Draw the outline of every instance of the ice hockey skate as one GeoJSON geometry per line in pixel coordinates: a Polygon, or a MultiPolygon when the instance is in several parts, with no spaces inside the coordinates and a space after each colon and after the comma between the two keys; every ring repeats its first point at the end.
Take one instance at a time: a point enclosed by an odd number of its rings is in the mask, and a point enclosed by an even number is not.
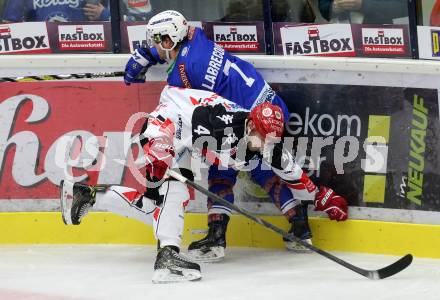
{"type": "Polygon", "coordinates": [[[152,279],[152,283],[168,283],[186,281],[191,281],[200,280],[202,276],[201,275],[200,267],[198,264],[191,261],[187,258],[178,252],[178,248],[171,246],[166,246],[159,249],[154,267],[154,271],[152,279]]]}
{"type": "MultiPolygon", "coordinates": [[[[293,233],[294,236],[309,244],[312,244],[311,237],[312,239],[312,233],[309,227],[308,220],[307,204],[299,204],[295,209],[296,215],[290,219],[291,227],[289,230],[289,233],[293,233]]],[[[287,250],[296,252],[300,253],[304,253],[311,252],[311,250],[300,244],[296,242],[287,240],[288,239],[283,238],[287,250]]]]}
{"type": "Polygon", "coordinates": [[[82,219],[88,212],[91,209],[95,202],[96,192],[101,189],[103,190],[107,189],[105,187],[101,187],[89,186],[84,184],[78,183],[74,183],[67,180],[63,180],[60,184],[61,190],[60,205],[63,221],[66,225],[79,225],[82,219]]]}
{"type": "Polygon", "coordinates": [[[220,214],[218,220],[212,221],[208,224],[209,228],[208,233],[206,237],[198,241],[193,242],[189,245],[188,249],[188,253],[192,259],[198,262],[217,262],[223,260],[225,255],[226,241],[226,233],[227,225],[229,221],[229,216],[225,214],[220,214]]]}

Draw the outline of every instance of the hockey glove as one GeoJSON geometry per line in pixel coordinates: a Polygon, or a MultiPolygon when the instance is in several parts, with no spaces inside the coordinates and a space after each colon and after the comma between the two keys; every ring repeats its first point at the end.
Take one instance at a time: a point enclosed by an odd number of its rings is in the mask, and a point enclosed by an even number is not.
{"type": "Polygon", "coordinates": [[[127,63],[125,69],[124,81],[126,85],[130,85],[132,83],[145,83],[145,75],[149,67],[158,63],[158,62],[162,63],[156,49],[154,48],[146,48],[138,47],[134,52],[127,63]]]}
{"type": "Polygon", "coordinates": [[[147,179],[151,182],[157,182],[161,180],[164,176],[168,168],[171,164],[175,154],[174,152],[174,148],[170,139],[165,137],[158,137],[160,138],[150,139],[148,143],[143,147],[145,155],[146,163],[146,171],[147,179]]]}
{"type": "Polygon", "coordinates": [[[322,211],[326,212],[331,220],[344,221],[348,218],[348,205],[345,199],[337,194],[331,189],[322,185],[317,193],[316,193],[314,202],[316,211],[322,211]]]}

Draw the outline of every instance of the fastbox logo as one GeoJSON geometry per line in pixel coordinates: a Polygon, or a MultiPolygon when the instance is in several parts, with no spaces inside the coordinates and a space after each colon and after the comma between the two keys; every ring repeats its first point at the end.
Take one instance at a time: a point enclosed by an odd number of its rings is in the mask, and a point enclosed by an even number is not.
{"type": "Polygon", "coordinates": [[[231,51],[259,51],[259,46],[257,34],[257,27],[254,25],[233,25],[229,26],[217,25],[213,26],[214,37],[214,41],[225,49],[231,51]]]}
{"type": "Polygon", "coordinates": [[[101,24],[97,25],[61,25],[58,27],[59,35],[59,46],[60,50],[103,50],[106,46],[106,42],[104,34],[104,26],[101,24]]]}
{"type": "Polygon", "coordinates": [[[405,54],[405,45],[404,38],[403,29],[399,28],[362,28],[362,47],[365,54],[380,54],[384,55],[389,54],[405,54]]]}
{"type": "Polygon", "coordinates": [[[4,24],[0,25],[0,54],[15,53],[29,54],[38,53],[50,53],[52,52],[49,46],[49,41],[45,22],[31,22],[29,23],[22,23],[4,24]]]}
{"type": "Polygon", "coordinates": [[[350,25],[348,24],[327,24],[325,25],[301,26],[285,26],[280,29],[284,55],[311,55],[334,56],[355,56],[356,54],[354,49],[353,38],[350,25]]]}

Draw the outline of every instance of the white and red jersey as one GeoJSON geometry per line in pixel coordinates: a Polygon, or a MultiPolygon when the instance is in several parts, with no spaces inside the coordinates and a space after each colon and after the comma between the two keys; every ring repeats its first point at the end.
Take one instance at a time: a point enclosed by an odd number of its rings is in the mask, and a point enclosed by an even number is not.
{"type": "Polygon", "coordinates": [[[154,111],[149,114],[148,125],[142,135],[148,139],[166,138],[168,140],[172,141],[175,154],[175,163],[179,162],[183,155],[189,152],[196,150],[202,152],[203,145],[201,145],[199,138],[211,138],[211,143],[209,149],[213,152],[230,154],[236,150],[239,141],[244,135],[245,120],[249,112],[236,104],[214,93],[206,91],[166,86],[161,94],[159,104],[154,111]]]}
{"type": "Polygon", "coordinates": [[[290,149],[284,149],[282,143],[270,146],[261,153],[252,152],[247,149],[247,142],[244,138],[246,121],[249,111],[240,107],[236,104],[214,93],[206,91],[166,86],[161,94],[159,106],[150,114],[147,128],[142,135],[148,139],[158,139],[171,141],[175,156],[171,168],[180,167],[191,169],[188,157],[192,154],[199,156],[207,156],[210,162],[220,164],[226,167],[232,167],[238,169],[249,170],[253,165],[248,165],[249,161],[262,158],[268,166],[285,181],[290,182],[298,180],[302,173],[301,167],[296,163],[290,149]]]}

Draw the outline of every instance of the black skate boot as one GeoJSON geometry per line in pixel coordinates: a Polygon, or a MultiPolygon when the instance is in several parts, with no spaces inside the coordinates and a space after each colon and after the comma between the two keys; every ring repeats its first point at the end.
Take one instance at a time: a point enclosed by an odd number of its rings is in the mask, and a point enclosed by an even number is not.
{"type": "Polygon", "coordinates": [[[209,216],[211,221],[208,224],[209,229],[206,237],[198,241],[193,242],[189,245],[188,249],[188,253],[193,260],[200,262],[216,262],[221,260],[225,257],[224,251],[226,247],[226,238],[225,236],[229,220],[229,216],[225,214],[214,214],[209,216]]]}
{"type": "MultiPolygon", "coordinates": [[[[296,214],[290,219],[291,227],[288,233],[293,233],[295,237],[297,237],[303,241],[308,242],[306,243],[312,244],[311,240],[312,236],[312,232],[311,231],[308,223],[308,219],[307,204],[301,204],[297,206],[296,205],[295,210],[296,214]]],[[[310,252],[310,250],[302,245],[298,243],[291,241],[287,240],[283,238],[283,240],[287,249],[292,251],[299,252],[310,252]]]]}
{"type": "Polygon", "coordinates": [[[88,212],[95,203],[96,193],[98,191],[105,191],[106,187],[101,187],[89,186],[84,184],[78,183],[74,183],[66,180],[62,180],[60,185],[61,187],[61,199],[60,206],[63,220],[66,225],[79,225],[82,219],[88,212]]]}
{"type": "Polygon", "coordinates": [[[174,246],[166,246],[160,249],[159,248],[154,267],[154,271],[152,281],[154,283],[166,283],[184,281],[191,281],[200,280],[201,278],[200,266],[198,264],[191,261],[179,253],[179,249],[174,246]]]}

